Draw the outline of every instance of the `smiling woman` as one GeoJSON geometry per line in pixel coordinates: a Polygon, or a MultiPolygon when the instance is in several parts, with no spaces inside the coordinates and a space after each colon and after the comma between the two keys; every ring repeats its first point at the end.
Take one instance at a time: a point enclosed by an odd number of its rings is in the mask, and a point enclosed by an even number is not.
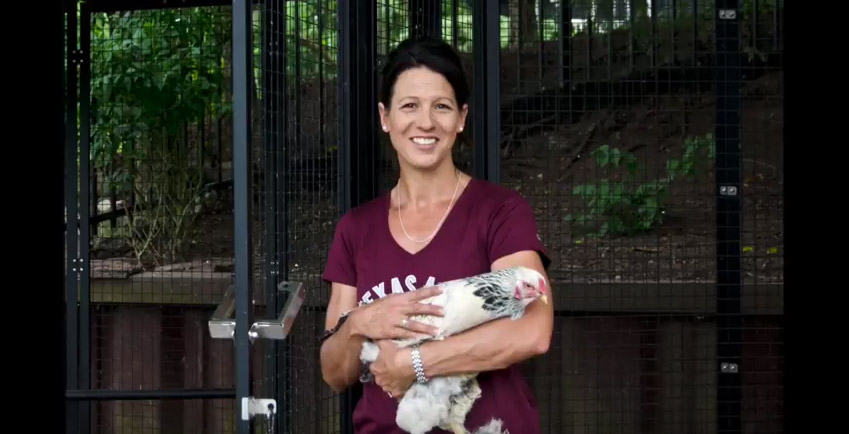
{"type": "MultiPolygon", "coordinates": [[[[502,429],[530,434],[540,432],[535,400],[515,364],[548,351],[552,331],[553,303],[532,302],[521,319],[497,320],[448,338],[401,350],[385,344],[392,339],[434,334],[434,329],[407,318],[419,314],[443,315],[440,308],[416,302],[440,292],[439,283],[521,265],[539,271],[545,280],[549,259],[539,238],[533,212],[526,200],[514,191],[488,181],[475,179],[456,168],[451,151],[467,119],[469,90],[458,56],[448,44],[434,38],[403,41],[387,58],[378,107],[381,125],[397,154],[401,174],[394,189],[346,213],[338,223],[323,277],[332,286],[326,321],[328,332],[320,350],[323,379],[337,392],[356,382],[362,368],[358,357],[365,339],[376,340],[381,347],[379,358],[369,366],[375,381],[365,384],[363,396],[354,410],[355,433],[403,433],[394,422],[398,401],[415,381],[424,382],[433,377],[478,371],[481,395],[466,418],[465,428],[473,433],[495,417],[503,422],[502,429]]],[[[430,433],[446,433],[436,428],[430,433]]]]}

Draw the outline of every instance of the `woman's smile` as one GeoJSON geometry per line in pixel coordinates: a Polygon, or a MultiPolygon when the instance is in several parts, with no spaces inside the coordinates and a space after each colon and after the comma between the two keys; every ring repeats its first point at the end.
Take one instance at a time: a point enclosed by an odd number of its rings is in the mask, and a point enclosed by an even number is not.
{"type": "Polygon", "coordinates": [[[411,140],[417,149],[421,151],[431,151],[435,149],[438,141],[437,137],[429,135],[430,136],[414,136],[411,140]]]}

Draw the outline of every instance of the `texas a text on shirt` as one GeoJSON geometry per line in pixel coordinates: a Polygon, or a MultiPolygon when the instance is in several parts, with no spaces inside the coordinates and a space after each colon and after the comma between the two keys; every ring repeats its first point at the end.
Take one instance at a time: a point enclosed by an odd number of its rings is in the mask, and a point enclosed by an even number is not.
{"type": "MultiPolygon", "coordinates": [[[[416,287],[417,277],[411,274],[404,278],[404,287],[398,277],[393,277],[389,282],[391,289],[390,294],[399,294],[405,292],[404,288],[405,286],[407,291],[414,291],[420,288],[432,286],[437,283],[435,277],[429,276],[427,280],[423,286],[416,287]]],[[[375,301],[375,297],[378,299],[386,297],[388,295],[386,291],[386,283],[385,281],[373,286],[363,294],[359,303],[360,306],[368,304],[375,301]]]]}

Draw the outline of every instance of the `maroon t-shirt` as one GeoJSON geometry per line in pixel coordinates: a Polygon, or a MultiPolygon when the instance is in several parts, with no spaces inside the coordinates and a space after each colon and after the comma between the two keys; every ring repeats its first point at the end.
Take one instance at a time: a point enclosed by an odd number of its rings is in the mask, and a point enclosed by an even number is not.
{"type": "MultiPolygon", "coordinates": [[[[488,181],[472,179],[455,204],[440,230],[425,248],[413,255],[399,246],[390,233],[388,222],[390,199],[388,192],[373,200],[353,209],[342,217],[337,226],[323,277],[328,282],[338,282],[356,287],[359,304],[366,304],[393,293],[405,292],[442,282],[488,272],[492,263],[499,258],[519,251],[530,250],[539,252],[547,268],[549,261],[539,238],[532,208],[517,192],[488,181]]],[[[532,434],[539,433],[538,413],[534,397],[517,368],[513,366],[505,369],[480,373],[478,377],[482,392],[466,419],[466,429],[473,431],[496,416],[504,422],[503,428],[515,433],[532,434]]],[[[355,408],[353,422],[356,434],[405,434],[395,423],[396,399],[390,397],[371,381],[363,386],[363,396],[355,408]]],[[[431,434],[448,432],[435,428],[431,434]]]]}

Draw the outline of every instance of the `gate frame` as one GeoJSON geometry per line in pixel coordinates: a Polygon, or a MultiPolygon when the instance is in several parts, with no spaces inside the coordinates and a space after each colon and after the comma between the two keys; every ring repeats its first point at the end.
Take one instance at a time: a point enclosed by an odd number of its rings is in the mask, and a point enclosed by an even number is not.
{"type": "MultiPolygon", "coordinates": [[[[247,333],[250,322],[244,318],[248,313],[250,299],[244,281],[240,281],[239,270],[249,265],[237,259],[236,296],[235,375],[236,387],[168,390],[126,390],[94,389],[90,388],[90,297],[91,293],[90,268],[87,263],[90,256],[89,245],[93,220],[90,215],[90,162],[88,158],[80,158],[79,168],[74,157],[78,150],[83,155],[88,155],[90,148],[90,135],[91,53],[91,13],[199,7],[245,5],[245,1],[211,0],[182,0],[176,2],[165,0],[63,0],[67,27],[65,49],[68,65],[65,77],[68,91],[65,107],[65,172],[64,203],[67,209],[66,232],[66,256],[65,327],[65,426],[68,433],[91,432],[91,401],[173,399],[204,399],[237,398],[237,392],[245,393],[250,387],[250,346],[247,333]],[[79,105],[79,130],[77,126],[77,101],[79,105]],[[82,186],[78,197],[76,189],[77,182],[82,186]],[[75,12],[79,5],[80,11],[79,22],[75,12]],[[243,365],[245,373],[240,375],[239,370],[243,365]],[[81,31],[79,41],[77,37],[77,28],[81,31]]],[[[247,187],[245,181],[250,179],[248,173],[235,164],[240,155],[248,161],[246,151],[239,148],[250,142],[239,143],[238,135],[250,134],[249,125],[241,126],[234,111],[234,189],[247,187]]],[[[250,44],[250,25],[243,27],[248,39],[238,37],[237,8],[234,8],[234,48],[234,94],[238,83],[236,79],[236,61],[249,62],[250,45],[239,47],[239,43],[250,44]]],[[[237,198],[235,221],[235,243],[238,259],[241,249],[251,241],[246,235],[249,229],[239,222],[248,222],[250,208],[241,209],[237,198]],[[240,236],[246,243],[239,243],[240,236]]],[[[250,422],[234,417],[238,434],[249,434],[250,422]]],[[[234,416],[241,413],[241,400],[236,399],[234,416]]],[[[246,19],[250,20],[249,8],[242,8],[246,19]]],[[[234,110],[241,101],[234,95],[234,110]]],[[[242,205],[250,205],[245,198],[242,205]]]]}

